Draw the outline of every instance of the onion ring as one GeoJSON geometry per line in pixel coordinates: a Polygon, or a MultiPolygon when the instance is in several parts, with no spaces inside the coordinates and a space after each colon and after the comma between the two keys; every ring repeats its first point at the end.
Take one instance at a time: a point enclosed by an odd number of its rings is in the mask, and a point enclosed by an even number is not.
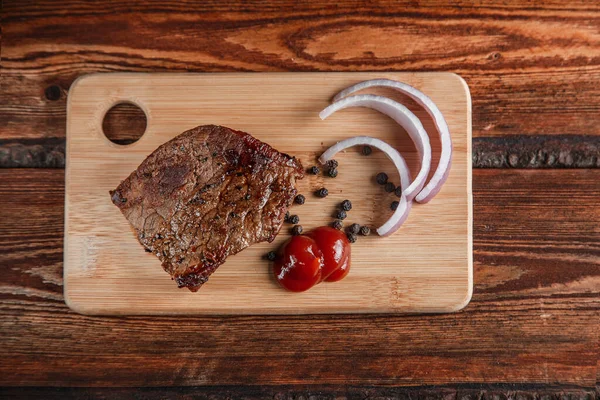
{"type": "Polygon", "coordinates": [[[393,119],[406,130],[413,141],[420,156],[421,166],[420,170],[412,183],[406,189],[403,185],[403,192],[409,202],[421,191],[425,183],[430,169],[431,161],[431,148],[428,136],[420,121],[413,113],[400,103],[382,96],[370,95],[358,95],[345,98],[332,104],[320,112],[319,116],[323,120],[339,110],[351,107],[365,107],[374,109],[388,116],[393,119]]]}
{"type": "Polygon", "coordinates": [[[439,163],[432,177],[414,199],[420,203],[426,203],[432,199],[440,190],[447,178],[451,169],[452,147],[451,135],[446,121],[441,112],[434,102],[426,95],[417,89],[407,84],[400,82],[387,79],[375,79],[358,83],[343,90],[336,95],[333,100],[335,102],[357,91],[372,87],[390,87],[410,97],[426,110],[433,120],[440,137],[441,145],[441,151],[439,163]]]}
{"type": "Polygon", "coordinates": [[[394,148],[380,139],[366,136],[357,136],[338,142],[325,151],[319,158],[319,162],[323,164],[332,159],[338,152],[357,145],[368,145],[376,148],[380,150],[393,162],[396,167],[400,177],[400,184],[403,189],[398,206],[393,215],[381,227],[377,228],[377,233],[381,236],[388,236],[398,230],[408,216],[412,205],[412,201],[408,200],[404,193],[406,187],[410,185],[411,178],[410,172],[402,155],[394,148]]]}

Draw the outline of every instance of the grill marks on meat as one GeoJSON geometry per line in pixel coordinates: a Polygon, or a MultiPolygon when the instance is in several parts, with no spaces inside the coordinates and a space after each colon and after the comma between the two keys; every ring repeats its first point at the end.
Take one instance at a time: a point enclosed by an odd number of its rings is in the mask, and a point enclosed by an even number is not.
{"type": "Polygon", "coordinates": [[[285,214],[297,193],[295,181],[303,177],[303,169],[298,160],[276,150],[246,133],[219,126],[207,125],[191,129],[162,145],[143,161],[141,165],[110,194],[113,202],[128,220],[144,248],[159,257],[163,267],[180,286],[196,292],[229,255],[235,254],[254,243],[273,240],[281,228],[285,214]]]}

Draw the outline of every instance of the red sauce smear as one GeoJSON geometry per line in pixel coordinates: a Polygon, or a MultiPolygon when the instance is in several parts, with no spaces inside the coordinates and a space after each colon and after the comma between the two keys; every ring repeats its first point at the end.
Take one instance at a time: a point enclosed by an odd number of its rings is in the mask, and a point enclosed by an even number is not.
{"type": "Polygon", "coordinates": [[[305,235],[294,236],[284,243],[279,250],[273,268],[274,276],[283,287],[291,291],[298,292],[305,291],[323,281],[332,282],[342,280],[349,273],[351,253],[349,241],[344,233],[331,227],[324,226],[317,228],[305,235]]]}

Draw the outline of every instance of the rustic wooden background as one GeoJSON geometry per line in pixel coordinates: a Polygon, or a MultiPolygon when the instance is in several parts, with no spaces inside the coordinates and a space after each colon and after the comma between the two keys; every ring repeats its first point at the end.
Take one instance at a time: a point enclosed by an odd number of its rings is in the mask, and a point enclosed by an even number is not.
{"type": "MultiPolygon", "coordinates": [[[[291,0],[181,2],[176,0],[50,1],[4,0],[1,19],[0,168],[0,381],[0,395],[7,398],[240,398],[389,398],[502,399],[599,398],[600,377],[600,3],[593,1],[494,0],[487,2],[456,0],[298,2],[291,0]],[[354,71],[360,70],[451,71],[461,74],[470,85],[473,101],[473,159],[475,291],[471,304],[461,313],[430,316],[371,316],[131,318],[88,317],[75,314],[64,305],[62,291],[62,258],[66,92],[79,75],[101,71],[354,71]]],[[[117,113],[114,129],[140,126],[131,109],[117,113]]],[[[127,134],[117,139],[131,141],[127,134]]]]}

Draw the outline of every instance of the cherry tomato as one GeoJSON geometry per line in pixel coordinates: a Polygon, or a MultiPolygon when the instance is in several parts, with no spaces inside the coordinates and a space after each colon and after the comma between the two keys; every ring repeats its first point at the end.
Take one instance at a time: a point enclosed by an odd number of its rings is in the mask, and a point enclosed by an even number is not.
{"type": "Polygon", "coordinates": [[[285,288],[291,291],[298,292],[307,290],[316,284],[321,280],[321,273],[323,265],[323,256],[315,241],[311,238],[303,235],[298,236],[294,236],[285,243],[280,250],[277,258],[274,263],[273,269],[274,275],[278,282],[285,288]]]}
{"type": "Polygon", "coordinates": [[[321,280],[328,281],[337,281],[346,276],[349,271],[350,263],[350,244],[345,234],[341,231],[328,226],[324,226],[315,229],[306,235],[310,237],[314,240],[321,251],[323,255],[324,265],[321,274],[321,280]]]}

